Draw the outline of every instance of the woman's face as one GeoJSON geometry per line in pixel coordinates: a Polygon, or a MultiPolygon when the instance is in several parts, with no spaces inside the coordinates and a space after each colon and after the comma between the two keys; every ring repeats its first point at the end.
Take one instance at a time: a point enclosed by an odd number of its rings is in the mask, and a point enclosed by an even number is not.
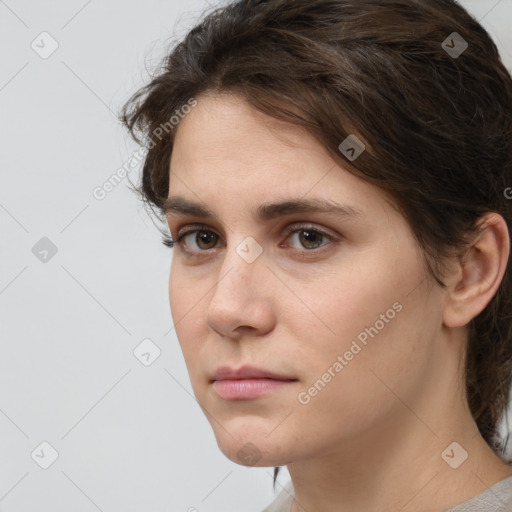
{"type": "Polygon", "coordinates": [[[324,148],[302,128],[265,116],[234,95],[224,95],[198,97],[198,105],[179,123],[172,155],[169,198],[179,197],[210,213],[182,209],[175,200],[167,215],[172,238],[188,233],[174,249],[169,286],[171,311],[196,398],[211,424],[220,448],[229,459],[243,465],[272,466],[307,459],[348,447],[359,436],[376,434],[385,426],[391,429],[403,419],[406,403],[411,410],[419,401],[426,382],[435,378],[437,340],[442,329],[443,295],[426,277],[419,249],[404,218],[390,205],[382,191],[350,174],[332,160],[324,148]],[[265,380],[212,382],[221,365],[236,370],[247,365],[277,374],[288,381],[265,380]],[[332,205],[323,211],[323,202],[332,205]]]}

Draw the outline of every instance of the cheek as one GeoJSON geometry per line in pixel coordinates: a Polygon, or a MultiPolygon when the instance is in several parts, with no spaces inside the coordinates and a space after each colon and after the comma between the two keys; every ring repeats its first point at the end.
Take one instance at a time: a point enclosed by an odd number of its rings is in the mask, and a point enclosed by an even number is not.
{"type": "Polygon", "coordinates": [[[394,323],[401,313],[404,290],[409,288],[406,281],[416,281],[413,277],[405,275],[406,271],[402,273],[402,284],[394,282],[386,271],[376,269],[369,263],[362,263],[359,270],[354,266],[341,268],[335,273],[318,274],[315,280],[300,286],[300,300],[290,294],[283,298],[287,302],[281,310],[284,315],[282,319],[286,325],[295,325],[295,336],[300,341],[299,350],[304,350],[303,361],[312,357],[325,363],[324,355],[329,359],[350,349],[353,340],[358,340],[362,346],[373,335],[389,331],[389,326],[394,323]]]}
{"type": "Polygon", "coordinates": [[[332,356],[324,363],[323,368],[312,376],[308,393],[317,393],[305,407],[310,409],[306,415],[329,418],[318,433],[330,438],[347,438],[356,437],[367,431],[374,431],[384,425],[395,423],[397,418],[401,418],[408,407],[414,408],[421,398],[424,387],[435,372],[435,343],[433,331],[423,330],[418,327],[417,321],[425,325],[427,316],[420,319],[416,313],[420,312],[409,304],[404,304],[403,309],[378,334],[368,335],[366,346],[353,337],[354,346],[344,340],[340,344],[340,350],[332,349],[332,356]],[[338,355],[343,355],[342,369],[337,373],[333,365],[338,355]],[[334,379],[328,373],[325,380],[332,379],[327,384],[323,384],[322,376],[329,367],[333,368],[334,379]],[[356,342],[359,348],[354,349],[356,342]]]}
{"type": "Polygon", "coordinates": [[[178,318],[182,317],[181,316],[183,305],[180,299],[181,299],[180,294],[181,296],[180,290],[186,293],[187,288],[183,288],[184,283],[180,279],[176,272],[174,259],[173,257],[169,278],[169,301],[171,312],[173,319],[174,323],[176,323],[178,318]]]}
{"type": "Polygon", "coordinates": [[[203,288],[194,283],[173,261],[169,278],[169,303],[175,332],[185,357],[187,364],[189,363],[188,354],[192,341],[196,347],[201,339],[198,335],[198,331],[201,327],[201,323],[197,321],[197,317],[200,313],[202,305],[201,297],[205,301],[204,292],[200,293],[203,288]]]}
{"type": "Polygon", "coordinates": [[[319,390],[311,389],[316,394],[311,403],[316,402],[318,407],[335,408],[347,406],[356,410],[373,397],[376,401],[394,396],[385,386],[403,388],[407,393],[407,387],[414,385],[427,365],[439,319],[433,301],[430,305],[426,284],[419,286],[423,278],[423,270],[412,257],[398,263],[390,259],[387,264],[371,265],[369,253],[367,259],[361,258],[358,272],[353,264],[350,272],[340,271],[338,275],[320,279],[309,287],[307,304],[310,310],[297,311],[294,315],[298,321],[293,335],[299,340],[296,353],[297,361],[307,361],[308,365],[301,364],[304,374],[303,389],[307,392],[311,385],[319,390]]]}
{"type": "Polygon", "coordinates": [[[204,348],[204,321],[201,321],[204,302],[207,298],[202,290],[209,289],[193,283],[186,273],[172,267],[169,279],[169,299],[175,334],[181,349],[194,394],[199,397],[203,394],[204,369],[201,365],[202,361],[200,355],[204,348]]]}
{"type": "Polygon", "coordinates": [[[174,323],[176,324],[176,330],[183,329],[192,324],[198,323],[191,321],[201,308],[204,308],[204,301],[208,299],[205,296],[206,292],[211,285],[203,280],[194,278],[194,274],[182,265],[174,255],[173,258],[169,278],[169,301],[174,323]]]}

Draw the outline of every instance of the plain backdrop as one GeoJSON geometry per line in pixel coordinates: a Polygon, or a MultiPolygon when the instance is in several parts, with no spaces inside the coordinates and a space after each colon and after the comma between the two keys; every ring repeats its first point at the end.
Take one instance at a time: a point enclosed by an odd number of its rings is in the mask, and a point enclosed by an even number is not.
{"type": "MultiPolygon", "coordinates": [[[[273,499],[272,468],[248,468],[229,461],[218,449],[212,430],[192,395],[189,378],[173,328],[168,299],[168,278],[172,252],[160,243],[160,235],[125,180],[99,200],[92,192],[105,183],[138,150],[115,118],[122,104],[148,77],[148,72],[159,62],[172,39],[182,37],[208,6],[203,0],[88,0],[56,1],[0,0],[0,138],[1,142],[0,237],[0,511],[7,512],[143,512],[259,512],[273,499]]],[[[509,69],[512,65],[512,0],[476,0],[462,2],[493,36],[509,69]]],[[[131,180],[137,184],[141,172],[140,165],[130,171],[131,180]]],[[[290,477],[284,468],[278,481],[284,485],[290,477]]]]}

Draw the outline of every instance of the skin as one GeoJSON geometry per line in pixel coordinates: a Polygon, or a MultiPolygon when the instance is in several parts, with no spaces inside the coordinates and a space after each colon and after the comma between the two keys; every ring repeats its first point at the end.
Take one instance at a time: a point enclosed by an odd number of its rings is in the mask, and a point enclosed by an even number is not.
{"type": "Polygon", "coordinates": [[[297,495],[292,511],[339,512],[441,511],[469,499],[511,474],[512,470],[486,444],[473,421],[464,394],[462,360],[467,334],[465,325],[484,308],[498,289],[508,260],[509,240],[505,221],[497,214],[488,215],[482,234],[462,262],[452,261],[443,291],[426,273],[422,254],[407,223],[382,191],[347,172],[305,129],[265,116],[234,95],[206,93],[178,126],[170,166],[170,196],[181,196],[207,206],[219,219],[205,219],[170,211],[166,216],[174,240],[187,229],[199,229],[198,223],[210,229],[211,238],[201,243],[194,232],[174,248],[169,285],[171,311],[196,398],[211,424],[220,450],[232,461],[244,465],[237,453],[250,441],[261,458],[253,466],[287,466],[297,495]],[[298,380],[254,400],[223,400],[211,386],[212,373],[222,364],[236,368],[248,363],[298,380]],[[329,199],[360,210],[359,217],[341,218],[329,213],[295,213],[264,221],[250,214],[259,204],[299,198],[329,199]],[[305,405],[297,397],[308,390],[367,327],[372,326],[397,302],[402,307],[350,361],[305,405]],[[457,469],[452,469],[440,455],[455,440],[469,455],[457,469]],[[257,241],[263,252],[250,264],[235,249],[249,236],[257,241]],[[285,229],[306,223],[330,235],[306,238],[285,229]]]}

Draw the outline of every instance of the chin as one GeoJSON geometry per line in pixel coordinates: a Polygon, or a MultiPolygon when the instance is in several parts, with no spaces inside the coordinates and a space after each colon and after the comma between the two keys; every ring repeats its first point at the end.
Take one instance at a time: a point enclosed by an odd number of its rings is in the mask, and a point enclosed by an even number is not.
{"type": "Polygon", "coordinates": [[[247,440],[245,442],[237,443],[233,442],[228,446],[218,444],[221,451],[228,459],[237,464],[248,467],[262,467],[283,466],[291,462],[285,453],[274,451],[269,447],[262,448],[261,444],[256,445],[253,441],[247,440]]]}
{"type": "Polygon", "coordinates": [[[222,453],[234,463],[244,466],[260,467],[281,466],[288,464],[289,462],[288,458],[289,454],[281,433],[281,437],[271,430],[275,427],[275,421],[272,427],[263,429],[261,423],[257,425],[255,419],[249,420],[246,418],[245,423],[236,425],[234,421],[229,421],[222,424],[222,427],[217,423],[214,427],[214,432],[218,446],[222,453]]]}

